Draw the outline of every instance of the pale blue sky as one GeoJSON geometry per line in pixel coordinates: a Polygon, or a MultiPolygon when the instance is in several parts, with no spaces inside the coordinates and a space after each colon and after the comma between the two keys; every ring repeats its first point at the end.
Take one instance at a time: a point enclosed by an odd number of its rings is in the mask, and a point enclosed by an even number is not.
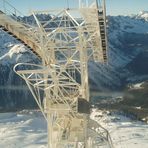
{"type": "MultiPolygon", "coordinates": [[[[135,14],[139,13],[142,10],[148,11],[148,0],[106,0],[107,10],[107,15],[120,15],[135,14]]],[[[19,10],[24,13],[25,13],[32,9],[46,10],[50,8],[54,8],[67,7],[67,1],[69,1],[69,3],[70,7],[74,6],[77,2],[78,5],[78,0],[6,0],[9,2],[19,10]]]]}

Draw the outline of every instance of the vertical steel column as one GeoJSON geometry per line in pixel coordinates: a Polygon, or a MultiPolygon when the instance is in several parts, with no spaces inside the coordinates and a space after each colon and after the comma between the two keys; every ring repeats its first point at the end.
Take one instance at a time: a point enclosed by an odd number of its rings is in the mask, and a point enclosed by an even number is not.
{"type": "MultiPolygon", "coordinates": [[[[84,28],[80,28],[78,29],[79,37],[79,42],[80,58],[80,63],[81,79],[81,88],[80,92],[82,96],[82,98],[89,102],[89,92],[88,77],[88,66],[87,53],[87,49],[86,47],[87,43],[84,36],[83,35],[83,31],[82,29],[84,28]]],[[[87,128],[88,124],[89,115],[85,114],[83,114],[84,126],[84,135],[85,133],[84,137],[85,141],[83,142],[86,144],[84,144],[86,148],[88,148],[88,135],[87,131],[88,132],[87,128]]]]}

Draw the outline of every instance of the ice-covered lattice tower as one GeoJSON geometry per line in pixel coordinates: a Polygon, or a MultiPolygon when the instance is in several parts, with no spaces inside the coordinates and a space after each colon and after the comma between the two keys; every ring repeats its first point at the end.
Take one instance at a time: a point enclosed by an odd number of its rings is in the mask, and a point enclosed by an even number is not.
{"type": "Polygon", "coordinates": [[[79,5],[74,8],[67,7],[62,9],[42,11],[33,11],[32,13],[35,21],[34,25],[28,24],[15,15],[12,17],[8,16],[5,11],[0,11],[0,27],[19,40],[32,50],[41,60],[43,64],[39,65],[29,63],[18,63],[13,70],[25,80],[39,107],[47,121],[48,129],[48,148],[89,148],[108,147],[112,147],[111,140],[108,131],[95,122],[89,119],[90,109],[88,75],[88,61],[93,60],[96,62],[107,62],[107,48],[106,29],[105,6],[105,1],[103,0],[99,1],[99,3],[95,0],[80,0],[75,2],[79,5]]]}

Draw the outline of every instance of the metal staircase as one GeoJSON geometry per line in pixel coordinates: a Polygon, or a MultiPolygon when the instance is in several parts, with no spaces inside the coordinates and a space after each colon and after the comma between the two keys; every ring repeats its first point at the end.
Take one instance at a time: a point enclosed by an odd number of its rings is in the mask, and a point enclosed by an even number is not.
{"type": "MultiPolygon", "coordinates": [[[[6,32],[11,36],[12,36],[18,40],[31,50],[32,52],[40,58],[41,58],[41,55],[39,43],[40,42],[36,35],[35,34],[35,29],[32,29],[31,26],[25,22],[25,23],[20,19],[21,17],[18,18],[18,17],[16,13],[17,12],[19,11],[17,10],[6,1],[3,1],[3,6],[6,6],[3,9],[0,7],[1,8],[0,13],[0,29],[1,29],[6,32]],[[9,11],[6,9],[7,7],[10,8],[10,7],[13,8],[12,11],[9,11]],[[9,12],[9,14],[7,13],[9,12]]],[[[20,15],[20,12],[17,14],[20,15]]]]}
{"type": "Polygon", "coordinates": [[[94,55],[93,53],[94,61],[96,62],[101,61],[106,63],[107,61],[107,49],[106,26],[105,11],[105,7],[101,6],[102,7],[98,7],[95,3],[91,5],[90,8],[86,8],[84,7],[81,11],[82,14],[86,23],[87,24],[85,24],[90,37],[91,44],[93,45],[94,55]]]}

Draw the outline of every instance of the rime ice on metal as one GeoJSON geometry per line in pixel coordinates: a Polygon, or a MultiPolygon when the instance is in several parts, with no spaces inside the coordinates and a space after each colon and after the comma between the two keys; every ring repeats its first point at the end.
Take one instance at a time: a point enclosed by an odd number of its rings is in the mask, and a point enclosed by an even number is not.
{"type": "Polygon", "coordinates": [[[105,7],[105,2],[101,1],[98,5],[97,1],[84,1],[79,0],[79,8],[70,8],[54,10],[40,11],[34,11],[32,12],[34,19],[34,24],[29,24],[19,15],[17,10],[5,1],[3,3],[4,8],[0,13],[0,27],[5,31],[19,40],[41,59],[42,65],[23,63],[19,63],[14,67],[14,71],[23,78],[26,82],[37,103],[48,123],[48,148],[81,148],[112,147],[110,136],[108,131],[89,118],[90,110],[88,75],[88,61],[93,60],[96,62],[107,62],[107,47],[106,30],[105,7]],[[13,12],[8,15],[7,12],[11,12],[6,7],[11,7],[13,12]]]}

